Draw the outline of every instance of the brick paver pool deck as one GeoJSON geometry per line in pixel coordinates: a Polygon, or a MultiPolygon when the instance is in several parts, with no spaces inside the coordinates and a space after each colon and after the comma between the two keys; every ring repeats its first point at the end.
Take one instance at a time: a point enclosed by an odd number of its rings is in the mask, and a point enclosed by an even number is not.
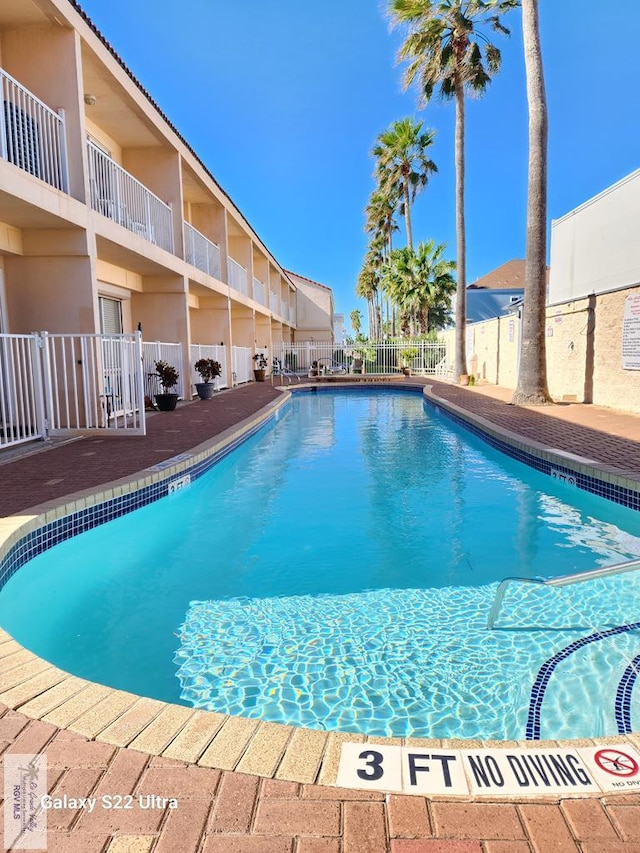
{"type": "MultiPolygon", "coordinates": [[[[79,699],[74,713],[68,711],[71,701],[61,706],[64,690],[75,699],[69,680],[60,684],[57,700],[46,673],[41,674],[45,700],[32,697],[26,704],[0,705],[0,754],[45,752],[48,763],[48,783],[53,796],[77,797],[134,794],[134,808],[126,810],[62,810],[48,813],[48,852],[55,853],[455,853],[640,853],[640,793],[579,798],[520,798],[516,801],[428,798],[346,790],[321,783],[308,767],[320,767],[319,755],[332,744],[325,733],[288,730],[285,739],[296,740],[301,756],[316,755],[314,762],[291,763],[281,779],[255,775],[255,768],[270,755],[282,755],[284,726],[247,733],[241,726],[214,750],[207,735],[217,717],[144,700],[112,709],[111,737],[104,737],[93,708],[101,705],[100,694],[94,692],[84,711],[79,699]],[[160,801],[157,808],[140,809],[137,795],[177,799],[177,809],[160,801]],[[68,723],[58,707],[67,708],[68,723]]],[[[185,405],[173,414],[150,416],[146,438],[86,438],[6,462],[0,454],[0,516],[22,514],[30,507],[129,476],[195,446],[247,418],[280,395],[267,383],[250,385],[217,395],[212,401],[185,405]]],[[[640,417],[588,406],[570,405],[540,411],[508,407],[504,391],[488,388],[465,389],[430,381],[437,396],[537,443],[595,461],[625,477],[640,479],[640,417]]],[[[0,700],[4,692],[3,674],[16,651],[7,635],[0,637],[0,700]]],[[[449,747],[474,744],[441,742],[449,747]]]]}

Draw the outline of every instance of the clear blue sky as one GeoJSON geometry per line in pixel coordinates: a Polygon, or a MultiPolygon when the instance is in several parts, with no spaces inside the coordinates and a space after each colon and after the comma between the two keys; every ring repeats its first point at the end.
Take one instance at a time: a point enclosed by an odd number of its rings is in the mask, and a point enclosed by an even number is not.
{"type": "MultiPolygon", "coordinates": [[[[84,9],[210,170],[282,266],[333,287],[338,312],[366,307],[353,293],[366,245],[363,210],[373,187],[371,149],[377,135],[396,119],[415,114],[438,133],[431,155],[440,169],[414,207],[414,238],[448,243],[448,256],[455,259],[453,136],[454,104],[435,102],[418,113],[415,92],[401,92],[400,71],[394,60],[399,35],[389,34],[384,4],[374,0],[324,0],[314,3],[286,0],[183,0],[178,5],[172,0],[81,0],[84,9]]],[[[591,0],[540,0],[542,42],[549,107],[549,216],[556,219],[638,167],[640,130],[637,59],[634,43],[638,0],[616,0],[603,5],[591,0]]],[[[527,147],[527,116],[520,11],[504,17],[512,38],[494,37],[503,52],[503,67],[484,98],[467,103],[467,276],[469,283],[513,257],[524,257],[527,147]]]]}

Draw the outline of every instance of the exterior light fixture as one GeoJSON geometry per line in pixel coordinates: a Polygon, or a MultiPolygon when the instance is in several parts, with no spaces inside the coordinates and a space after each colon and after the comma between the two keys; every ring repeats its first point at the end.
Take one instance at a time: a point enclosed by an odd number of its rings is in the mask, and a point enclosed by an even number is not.
{"type": "Polygon", "coordinates": [[[84,95],[84,101],[86,105],[92,106],[96,104],[97,99],[95,95],[88,93],[84,95]]]}

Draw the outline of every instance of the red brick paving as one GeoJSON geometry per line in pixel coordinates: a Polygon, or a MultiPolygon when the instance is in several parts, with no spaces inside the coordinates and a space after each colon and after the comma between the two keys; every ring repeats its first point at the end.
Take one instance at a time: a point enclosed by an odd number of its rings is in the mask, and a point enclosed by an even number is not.
{"type": "MultiPolygon", "coordinates": [[[[77,796],[132,793],[136,806],[129,811],[59,812],[50,818],[48,853],[106,853],[112,840],[129,838],[135,851],[135,837],[154,853],[640,853],[640,799],[638,795],[524,802],[461,802],[353,791],[260,778],[248,775],[196,767],[98,743],[0,707],[0,752],[44,751],[48,756],[48,779],[55,793],[77,796]],[[178,798],[178,808],[140,809],[137,804],[138,793],[178,798]]],[[[151,416],[147,438],[87,438],[3,465],[0,514],[8,514],[131,474],[192,447],[257,411],[279,393],[268,385],[251,385],[218,396],[210,403],[187,404],[171,415],[151,416]]],[[[488,419],[548,445],[640,473],[640,447],[632,438],[637,420],[630,419],[627,435],[610,436],[602,430],[607,415],[598,410],[598,430],[571,423],[553,417],[553,413],[518,409],[475,391],[435,383],[440,395],[488,419]]]]}

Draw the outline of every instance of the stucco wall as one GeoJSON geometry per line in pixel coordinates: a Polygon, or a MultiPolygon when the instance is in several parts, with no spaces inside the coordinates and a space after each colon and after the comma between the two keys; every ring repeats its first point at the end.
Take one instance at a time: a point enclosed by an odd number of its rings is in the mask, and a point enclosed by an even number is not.
{"type": "Polygon", "coordinates": [[[640,241],[638,237],[638,223],[640,219],[640,170],[638,170],[561,218],[552,222],[551,237],[551,266],[548,301],[551,305],[621,287],[640,284],[640,241]]]}

